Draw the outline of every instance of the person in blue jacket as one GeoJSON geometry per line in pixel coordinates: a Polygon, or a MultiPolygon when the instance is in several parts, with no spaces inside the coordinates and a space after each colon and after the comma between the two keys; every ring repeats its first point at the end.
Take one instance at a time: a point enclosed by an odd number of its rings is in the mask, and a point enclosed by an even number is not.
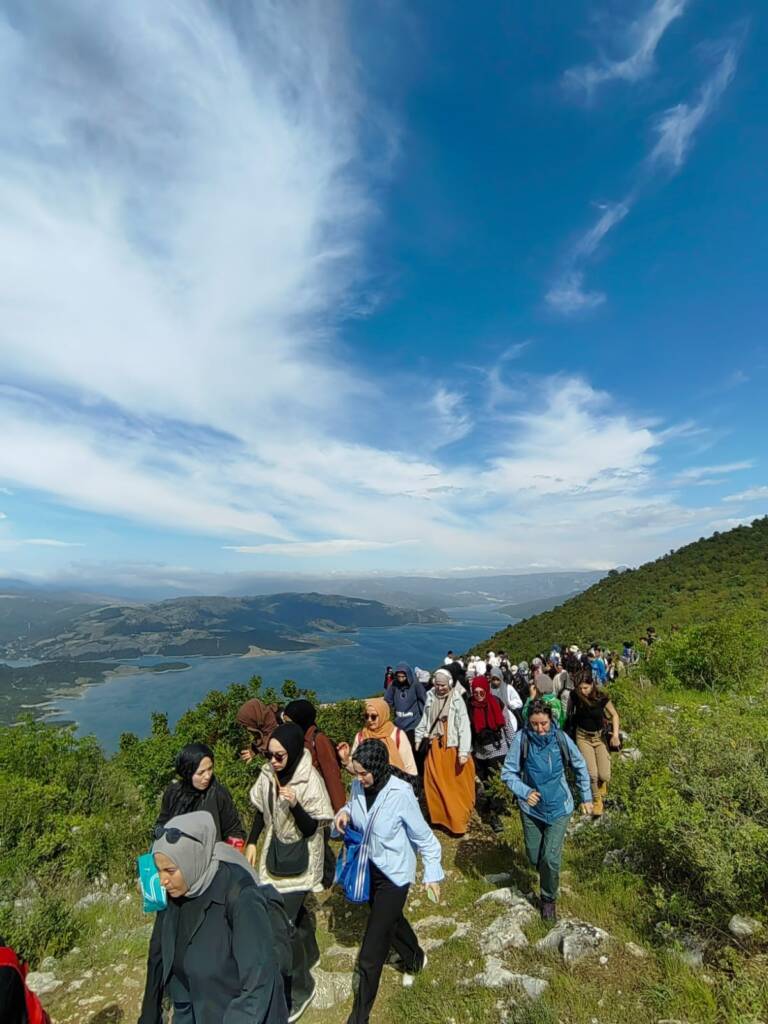
{"type": "Polygon", "coordinates": [[[384,698],[392,709],[395,726],[405,732],[415,753],[416,747],[414,734],[423,714],[427,695],[424,685],[416,679],[415,674],[411,666],[404,662],[396,665],[393,683],[385,691],[384,698]]]}
{"type": "Polygon", "coordinates": [[[571,766],[575,774],[581,798],[581,809],[584,814],[592,814],[592,794],[589,774],[584,759],[576,746],[554,721],[552,707],[542,700],[534,700],[531,704],[526,725],[515,736],[501,770],[501,779],[517,798],[520,809],[527,857],[540,877],[541,915],[544,920],[555,921],[562,853],[567,827],[574,809],[574,802],[566,774],[567,764],[571,766]]]}
{"type": "Polygon", "coordinates": [[[352,758],[352,771],[355,777],[348,802],[335,815],[335,829],[343,835],[348,826],[366,836],[360,856],[366,858],[370,872],[370,912],[357,963],[358,986],[348,1024],[368,1024],[378,990],[383,966],[392,947],[400,957],[405,970],[403,985],[408,988],[426,964],[426,956],[413,929],[403,914],[410,888],[416,878],[417,850],[424,863],[424,884],[432,901],[439,902],[440,882],[444,876],[441,861],[441,847],[422,814],[409,777],[391,766],[386,745],[379,739],[368,739],[359,745],[352,758]]]}

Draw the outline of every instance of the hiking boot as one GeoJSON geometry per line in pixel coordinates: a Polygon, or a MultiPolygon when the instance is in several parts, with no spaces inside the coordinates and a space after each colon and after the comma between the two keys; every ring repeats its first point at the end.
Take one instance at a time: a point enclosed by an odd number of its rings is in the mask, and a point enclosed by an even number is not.
{"type": "Polygon", "coordinates": [[[540,903],[540,909],[541,919],[544,921],[555,922],[557,921],[556,910],[556,902],[542,897],[540,903]]]}
{"type": "Polygon", "coordinates": [[[314,986],[311,992],[304,1001],[297,1007],[291,1009],[288,1019],[289,1024],[292,1024],[299,1019],[315,997],[316,991],[316,986],[314,986]]]}

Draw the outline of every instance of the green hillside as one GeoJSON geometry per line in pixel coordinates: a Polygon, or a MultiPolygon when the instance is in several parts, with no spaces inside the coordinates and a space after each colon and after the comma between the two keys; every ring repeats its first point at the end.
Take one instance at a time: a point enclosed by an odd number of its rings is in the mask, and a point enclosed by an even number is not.
{"type": "Polygon", "coordinates": [[[501,631],[476,649],[477,654],[489,649],[508,651],[513,658],[528,657],[555,642],[588,644],[596,640],[615,648],[624,640],[636,640],[651,625],[661,634],[676,626],[700,625],[721,618],[724,614],[741,611],[768,619],[768,516],[745,526],[695,542],[635,569],[613,570],[604,579],[556,608],[529,618],[501,631]]]}

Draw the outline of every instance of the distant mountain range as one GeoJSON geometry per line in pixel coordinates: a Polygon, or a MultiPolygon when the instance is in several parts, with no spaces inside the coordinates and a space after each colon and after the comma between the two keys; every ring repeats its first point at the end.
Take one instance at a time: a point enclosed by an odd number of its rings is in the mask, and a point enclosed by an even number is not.
{"type": "Polygon", "coordinates": [[[292,593],[338,595],[377,601],[400,608],[448,608],[487,605],[492,606],[521,603],[572,594],[587,588],[605,575],[604,571],[578,570],[482,575],[459,571],[442,574],[349,574],[329,573],[322,576],[282,573],[203,573],[175,578],[170,570],[154,575],[152,568],[134,570],[129,567],[110,575],[97,574],[42,584],[18,580],[0,580],[0,592],[31,596],[38,595],[68,603],[83,601],[94,603],[141,603],[191,595],[215,595],[227,597],[245,597],[292,593]]]}
{"type": "Polygon", "coordinates": [[[0,590],[0,656],[7,659],[76,660],[90,661],[131,659],[144,655],[179,656],[204,655],[208,656],[245,654],[255,651],[295,651],[339,641],[337,636],[364,626],[398,626],[419,623],[442,623],[450,620],[440,609],[417,610],[394,607],[376,601],[333,595],[284,593],[242,598],[212,597],[179,598],[144,605],[110,604],[84,594],[78,602],[72,595],[33,595],[0,590]]]}

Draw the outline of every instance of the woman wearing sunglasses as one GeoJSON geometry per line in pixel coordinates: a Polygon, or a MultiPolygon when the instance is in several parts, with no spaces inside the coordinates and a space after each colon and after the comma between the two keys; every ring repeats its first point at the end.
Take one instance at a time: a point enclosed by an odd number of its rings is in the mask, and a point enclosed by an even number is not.
{"type": "Polygon", "coordinates": [[[347,770],[351,772],[351,763],[358,746],[363,742],[370,739],[381,740],[387,747],[390,765],[413,777],[417,777],[417,767],[411,744],[405,732],[390,721],[391,712],[389,704],[381,698],[375,698],[364,701],[364,715],[365,725],[355,736],[352,746],[347,743],[338,743],[337,750],[341,762],[347,770]]]}
{"type": "Polygon", "coordinates": [[[315,984],[310,972],[320,958],[315,932],[315,922],[304,906],[307,893],[323,891],[324,836],[322,827],[333,819],[333,810],[321,776],[313,766],[311,754],[304,746],[304,733],[293,723],[279,726],[272,732],[267,745],[267,761],[250,792],[250,798],[255,810],[255,817],[246,848],[246,857],[253,866],[256,862],[256,844],[264,832],[259,862],[259,875],[262,881],[273,885],[283,897],[286,913],[295,926],[293,945],[293,964],[287,986],[287,995],[291,1021],[297,1020],[313,999],[315,984]]]}
{"type": "Polygon", "coordinates": [[[139,1024],[162,1024],[164,994],[173,1002],[173,1024],[219,1024],[223,1021],[247,1021],[253,1024],[284,1024],[289,1019],[278,957],[280,938],[273,931],[267,892],[240,852],[217,840],[214,821],[208,812],[195,812],[174,817],[164,826],[157,826],[152,852],[162,885],[168,896],[168,906],[157,914],[150,943],[145,990],[139,1024]]]}

